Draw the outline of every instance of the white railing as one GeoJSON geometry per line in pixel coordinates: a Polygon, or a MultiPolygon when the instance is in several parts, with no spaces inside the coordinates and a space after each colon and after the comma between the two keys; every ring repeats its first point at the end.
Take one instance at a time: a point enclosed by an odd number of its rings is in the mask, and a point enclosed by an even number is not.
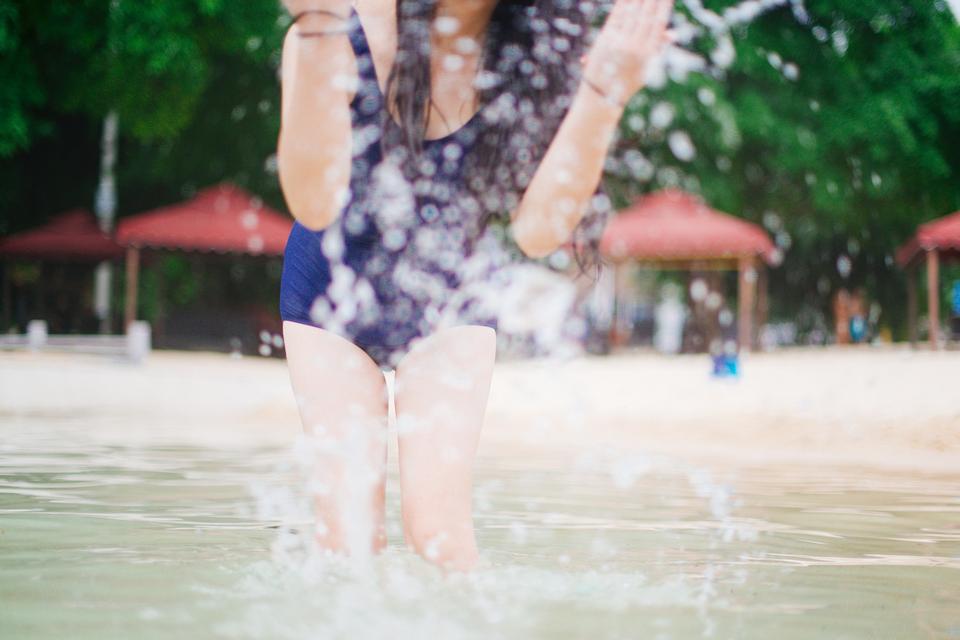
{"type": "Polygon", "coordinates": [[[26,334],[0,335],[0,350],[62,351],[82,353],[122,356],[137,362],[144,360],[151,350],[151,336],[149,322],[137,321],[131,323],[126,334],[120,335],[49,335],[45,320],[33,320],[28,323],[26,334]]]}

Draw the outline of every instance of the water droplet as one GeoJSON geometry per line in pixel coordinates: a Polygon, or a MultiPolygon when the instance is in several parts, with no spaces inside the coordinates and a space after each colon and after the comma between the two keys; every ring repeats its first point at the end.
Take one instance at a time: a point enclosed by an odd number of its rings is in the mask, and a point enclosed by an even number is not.
{"type": "Polygon", "coordinates": [[[848,278],[852,271],[852,262],[850,258],[846,255],[842,255],[838,257],[836,265],[839,274],[844,278],[848,278]]]}
{"type": "Polygon", "coordinates": [[[434,27],[439,34],[450,35],[456,32],[460,24],[459,20],[457,18],[450,16],[439,16],[434,21],[434,27]]]}
{"type": "Polygon", "coordinates": [[[666,129],[672,121],[675,114],[674,107],[670,104],[666,102],[659,102],[652,108],[650,115],[650,122],[652,126],[659,129],[666,129]]]}
{"type": "Polygon", "coordinates": [[[455,72],[463,68],[465,64],[465,60],[462,56],[454,54],[448,54],[443,57],[442,64],[443,67],[446,71],[455,72]]]}
{"type": "Polygon", "coordinates": [[[692,161],[696,156],[696,150],[689,135],[684,131],[673,131],[668,138],[668,143],[671,150],[675,157],[682,161],[687,162],[692,161]]]}
{"type": "Polygon", "coordinates": [[[702,302],[706,297],[709,291],[708,285],[706,283],[703,279],[697,278],[690,283],[690,294],[692,299],[697,302],[702,302]]]}

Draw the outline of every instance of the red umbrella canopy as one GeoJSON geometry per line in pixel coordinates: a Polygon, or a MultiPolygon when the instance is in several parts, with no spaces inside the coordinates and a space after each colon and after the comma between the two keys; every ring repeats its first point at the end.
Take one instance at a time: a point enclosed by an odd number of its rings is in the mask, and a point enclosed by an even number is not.
{"type": "Polygon", "coordinates": [[[960,252],[960,211],[959,211],[919,226],[915,236],[898,250],[896,257],[899,264],[904,266],[910,263],[919,253],[934,249],[946,252],[960,252]]]}
{"type": "Polygon", "coordinates": [[[0,241],[0,254],[6,257],[75,262],[90,261],[94,262],[118,257],[123,254],[123,248],[116,243],[109,234],[101,230],[94,215],[86,210],[77,208],[64,212],[53,217],[43,226],[11,235],[0,241]]]}
{"type": "Polygon", "coordinates": [[[126,246],[271,255],[282,254],[293,223],[292,219],[266,206],[258,199],[237,186],[226,182],[203,190],[186,202],[131,216],[120,221],[117,232],[117,242],[126,246]]]}
{"type": "Polygon", "coordinates": [[[744,256],[760,256],[769,263],[773,263],[776,255],[775,246],[766,232],[757,225],[712,209],[694,195],[678,190],[669,189],[661,191],[640,199],[631,206],[610,220],[599,245],[603,254],[614,259],[624,258],[674,260],[732,258],[744,256]]]}

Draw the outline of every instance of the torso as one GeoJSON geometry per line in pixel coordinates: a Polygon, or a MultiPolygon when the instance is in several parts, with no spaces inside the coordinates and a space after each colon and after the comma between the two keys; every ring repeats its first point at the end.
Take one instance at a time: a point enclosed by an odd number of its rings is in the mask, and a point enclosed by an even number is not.
{"type": "MultiPolygon", "coordinates": [[[[416,336],[427,334],[452,313],[461,318],[474,317],[474,323],[485,323],[474,295],[463,292],[462,285],[481,280],[494,268],[495,254],[491,250],[477,251],[482,234],[478,204],[464,193],[464,161],[473,151],[482,117],[468,112],[464,118],[431,117],[421,160],[432,166],[427,180],[408,181],[385,159],[381,141],[384,123],[384,87],[376,80],[385,79],[397,47],[393,0],[357,0],[350,38],[357,58],[359,89],[351,101],[353,148],[349,199],[334,224],[315,232],[295,223],[286,245],[280,302],[281,318],[327,328],[351,337],[381,364],[406,349],[416,336]],[[482,262],[468,260],[480,255],[482,262]]],[[[439,106],[451,115],[463,113],[444,97],[439,106]]]]}

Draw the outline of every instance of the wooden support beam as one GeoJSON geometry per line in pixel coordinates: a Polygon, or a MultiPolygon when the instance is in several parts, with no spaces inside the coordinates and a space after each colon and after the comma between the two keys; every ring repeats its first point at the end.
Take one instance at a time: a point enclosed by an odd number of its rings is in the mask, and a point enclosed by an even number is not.
{"type": "Polygon", "coordinates": [[[624,330],[625,321],[624,317],[627,300],[626,291],[628,279],[630,272],[630,262],[619,262],[615,264],[614,279],[614,310],[611,327],[611,346],[615,348],[623,346],[628,340],[629,335],[624,330]]]}
{"type": "Polygon", "coordinates": [[[754,337],[755,345],[759,342],[759,333],[768,322],[769,316],[769,285],[768,270],[765,264],[759,262],[757,268],[757,301],[755,321],[754,337]]]}
{"type": "Polygon", "coordinates": [[[38,261],[39,277],[37,281],[35,294],[36,298],[36,307],[32,315],[27,317],[26,320],[28,322],[33,319],[41,319],[46,320],[46,288],[45,284],[46,280],[49,276],[50,269],[46,263],[38,261]]]}
{"type": "Polygon", "coordinates": [[[752,256],[744,256],[739,260],[738,267],[738,337],[741,350],[752,351],[754,347],[753,338],[753,319],[757,274],[752,256]]]}
{"type": "Polygon", "coordinates": [[[918,342],[918,305],[917,288],[916,284],[917,274],[913,265],[906,266],[907,292],[908,318],[908,335],[911,346],[915,348],[918,342]]]}
{"type": "Polygon", "coordinates": [[[610,323],[607,333],[607,342],[612,351],[617,345],[617,330],[619,307],[619,286],[621,266],[622,262],[618,261],[613,263],[612,267],[613,271],[612,277],[613,281],[612,288],[613,292],[612,299],[610,323]]]}
{"type": "Polygon", "coordinates": [[[126,282],[125,305],[125,318],[124,327],[125,333],[129,328],[130,324],[136,320],[140,255],[140,251],[138,247],[127,247],[126,254],[126,282]]]}
{"type": "Polygon", "coordinates": [[[939,330],[940,326],[939,313],[940,308],[939,291],[939,255],[937,249],[927,250],[926,256],[927,260],[928,317],[929,327],[929,337],[931,348],[935,350],[939,348],[939,330]]]}
{"type": "Polygon", "coordinates": [[[2,268],[3,272],[2,292],[3,298],[3,330],[8,331],[12,323],[12,297],[10,271],[12,267],[12,262],[8,261],[4,263],[2,268]]]}

